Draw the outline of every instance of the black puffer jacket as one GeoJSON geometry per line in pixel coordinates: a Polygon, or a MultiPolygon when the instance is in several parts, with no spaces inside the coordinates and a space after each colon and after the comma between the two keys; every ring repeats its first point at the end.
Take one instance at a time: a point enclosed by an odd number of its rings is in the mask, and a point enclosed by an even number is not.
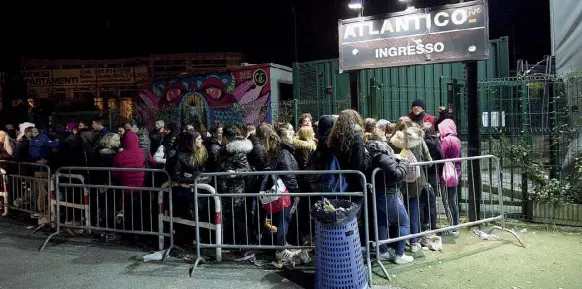
{"type": "Polygon", "coordinates": [[[167,160],[166,165],[166,169],[171,179],[174,183],[185,184],[193,184],[196,178],[203,170],[203,166],[196,164],[191,162],[189,154],[184,152],[178,152],[174,156],[167,160]]]}
{"type": "Polygon", "coordinates": [[[296,150],[295,155],[297,161],[299,165],[300,169],[305,170],[309,164],[310,158],[311,160],[312,155],[317,148],[315,141],[309,141],[297,139],[294,140],[296,150]]]}
{"type": "MultiPolygon", "coordinates": [[[[441,142],[438,136],[434,135],[425,135],[425,142],[428,148],[431,157],[433,161],[442,160],[443,156],[441,142]]],[[[439,164],[428,167],[427,170],[428,177],[440,176],[440,172],[442,171],[443,164],[439,164]]]]}
{"type": "Polygon", "coordinates": [[[391,147],[384,142],[376,141],[367,141],[366,146],[371,158],[371,161],[368,172],[367,177],[371,181],[373,171],[379,167],[382,171],[376,172],[375,179],[375,194],[381,194],[389,192],[393,193],[397,192],[400,187],[400,184],[405,180],[408,167],[408,161],[404,159],[397,160],[391,147]]]}
{"type": "Polygon", "coordinates": [[[206,170],[209,172],[218,172],[219,170],[219,162],[220,152],[222,147],[219,141],[211,137],[206,139],[205,139],[204,143],[203,143],[208,153],[208,159],[206,165],[206,170]]]}
{"type": "MultiPolygon", "coordinates": [[[[338,160],[341,170],[352,170],[359,171],[365,174],[367,171],[369,161],[369,157],[366,153],[363,141],[363,137],[355,133],[353,136],[348,136],[350,145],[348,151],[338,147],[332,147],[332,150],[338,160]]],[[[348,184],[347,192],[362,192],[364,188],[365,184],[362,183],[361,177],[355,174],[346,174],[345,177],[348,184]]]]}
{"type": "Polygon", "coordinates": [[[254,135],[252,135],[248,138],[251,142],[253,147],[250,153],[248,153],[247,158],[250,166],[256,171],[263,171],[267,165],[267,160],[265,150],[263,145],[259,138],[254,135]]]}
{"type": "MultiPolygon", "coordinates": [[[[295,149],[295,145],[289,144],[281,143],[279,153],[276,162],[273,166],[273,171],[298,171],[299,167],[296,158],[294,157],[295,149]]],[[[289,192],[299,192],[299,187],[297,177],[293,174],[286,175],[280,175],[279,178],[284,182],[285,186],[289,192]]]]}
{"type": "MultiPolygon", "coordinates": [[[[325,170],[328,163],[329,164],[334,156],[333,152],[329,146],[328,141],[331,130],[335,123],[335,120],[332,116],[326,115],[319,118],[319,126],[317,132],[317,137],[318,141],[316,150],[311,157],[309,167],[315,170],[325,170]]],[[[321,174],[316,175],[311,175],[313,176],[306,175],[312,192],[320,192],[322,187],[321,182],[321,174]]]]}
{"type": "MultiPolygon", "coordinates": [[[[219,151],[219,172],[233,171],[238,172],[245,172],[250,171],[250,166],[246,155],[254,148],[250,140],[244,139],[238,139],[233,142],[229,143],[219,151]]],[[[245,193],[245,181],[247,178],[238,176],[232,177],[223,177],[219,178],[219,193],[240,194],[245,193]]],[[[234,198],[234,205],[239,206],[244,205],[244,197],[234,198]]],[[[230,207],[232,203],[230,198],[223,198],[223,205],[230,207]]]]}
{"type": "Polygon", "coordinates": [[[166,133],[155,132],[151,134],[150,135],[150,152],[153,156],[155,154],[159,147],[159,146],[164,144],[164,140],[167,135],[166,133]]]}

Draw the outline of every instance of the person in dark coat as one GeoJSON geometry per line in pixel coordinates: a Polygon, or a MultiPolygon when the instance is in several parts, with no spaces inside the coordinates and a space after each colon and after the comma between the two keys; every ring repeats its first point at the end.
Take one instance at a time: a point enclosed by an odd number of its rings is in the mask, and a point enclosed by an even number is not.
{"type": "Polygon", "coordinates": [[[408,116],[409,118],[419,126],[423,125],[422,124],[427,122],[432,124],[433,126],[435,123],[435,117],[427,113],[426,112],[426,106],[424,101],[419,99],[415,100],[414,100],[411,106],[411,111],[408,116]]]}
{"type": "Polygon", "coordinates": [[[313,154],[317,147],[314,132],[311,126],[303,126],[298,130],[297,135],[294,142],[296,149],[296,154],[295,156],[299,164],[299,167],[303,170],[307,170],[311,158],[313,154]]]}
{"type": "MultiPolygon", "coordinates": [[[[207,161],[208,155],[205,148],[202,144],[202,140],[201,135],[197,132],[183,132],[177,139],[177,151],[175,155],[167,160],[166,169],[174,186],[173,192],[174,216],[186,219],[194,219],[194,197],[192,190],[194,184],[199,174],[204,171],[205,162],[207,161]]],[[[184,244],[191,243],[193,238],[191,228],[181,226],[177,226],[175,238],[177,243],[184,244]]],[[[209,203],[205,200],[199,202],[199,216],[203,218],[207,215],[205,206],[209,203]]],[[[201,219],[199,221],[210,221],[201,219]]]]}
{"type": "MultiPolygon", "coordinates": [[[[295,156],[295,146],[293,143],[293,139],[289,130],[285,128],[279,128],[276,135],[271,137],[271,147],[269,151],[272,153],[269,162],[273,171],[287,171],[291,172],[299,170],[299,166],[295,156]]],[[[292,207],[299,205],[299,199],[295,198],[294,206],[290,204],[285,204],[283,211],[277,214],[273,214],[273,223],[277,225],[277,235],[276,244],[282,246],[286,244],[287,240],[287,236],[292,218],[292,207]]],[[[280,175],[279,177],[285,186],[289,193],[299,193],[299,186],[297,178],[295,174],[291,173],[290,174],[280,175]]],[[[286,249],[284,250],[278,250],[275,255],[276,259],[283,261],[288,261],[297,257],[300,251],[291,251],[286,249]]]]}
{"type": "MultiPolygon", "coordinates": [[[[329,136],[333,127],[335,123],[335,118],[330,115],[325,115],[320,118],[318,122],[317,139],[317,147],[310,160],[311,164],[310,166],[317,170],[326,170],[325,165],[329,164],[334,155],[330,147],[328,142],[329,136]]],[[[321,181],[321,175],[315,175],[309,178],[308,177],[312,193],[313,192],[321,191],[322,186],[321,181]]]]}
{"type": "MultiPolygon", "coordinates": [[[[116,133],[108,133],[100,139],[97,148],[94,161],[94,166],[97,167],[108,168],[113,167],[113,161],[118,150],[121,146],[120,135],[116,133]]],[[[106,223],[108,227],[113,227],[115,221],[116,213],[114,209],[116,204],[121,202],[122,195],[120,193],[114,194],[114,190],[103,190],[99,189],[99,194],[98,194],[100,210],[99,216],[101,216],[105,218],[106,223]]],[[[104,170],[102,171],[93,171],[91,182],[94,184],[101,185],[107,184],[114,185],[116,184],[110,177],[110,170],[104,170]]],[[[92,201],[91,205],[96,207],[97,203],[92,201]]],[[[91,197],[93,197],[97,194],[92,194],[91,197]]],[[[110,233],[109,236],[116,235],[110,233]]]]}
{"type": "MultiPolygon", "coordinates": [[[[341,170],[352,170],[359,171],[363,173],[367,171],[369,159],[366,153],[363,140],[363,121],[358,112],[350,109],[341,112],[331,132],[328,140],[329,146],[336,157],[339,163],[341,170]]],[[[364,181],[358,175],[352,174],[348,174],[344,176],[348,185],[347,192],[362,192],[365,186],[364,181]]],[[[352,198],[353,201],[359,202],[362,198],[352,198]]],[[[321,130],[321,122],[320,127],[321,130]]]]}
{"type": "MultiPolygon", "coordinates": [[[[435,230],[437,218],[436,213],[436,198],[440,190],[439,181],[441,174],[443,163],[427,167],[427,176],[430,187],[425,187],[419,198],[420,209],[421,229],[424,231],[429,230],[435,230]]],[[[424,123],[421,128],[425,133],[425,142],[428,148],[431,157],[433,161],[443,160],[443,156],[440,139],[435,130],[435,127],[429,123],[424,123]]],[[[424,238],[421,243],[425,240],[424,238]]]]}
{"type": "MultiPolygon", "coordinates": [[[[410,227],[408,215],[403,202],[400,198],[400,184],[405,180],[409,164],[406,159],[395,156],[391,147],[383,141],[368,141],[366,146],[371,158],[369,173],[370,179],[373,171],[379,167],[382,171],[376,172],[374,190],[376,201],[379,240],[384,240],[404,236],[410,234],[410,227]],[[388,231],[388,227],[397,227],[398,236],[389,236],[388,231]]],[[[412,262],[415,258],[404,254],[406,239],[395,243],[395,256],[390,255],[387,245],[381,245],[379,259],[393,262],[397,264],[403,264],[412,262]]]]}
{"type": "Polygon", "coordinates": [[[218,172],[219,160],[219,154],[222,147],[221,143],[223,134],[223,128],[218,124],[211,127],[210,132],[211,136],[204,140],[204,145],[208,153],[208,159],[206,169],[209,172],[218,172]]]}
{"type": "Polygon", "coordinates": [[[257,134],[256,129],[251,129],[247,126],[248,136],[248,140],[250,140],[253,146],[253,148],[247,156],[249,164],[255,171],[263,171],[267,166],[267,159],[265,149],[261,140],[257,134]]]}
{"type": "Polygon", "coordinates": [[[204,167],[208,157],[207,151],[203,145],[200,134],[197,132],[192,133],[188,132],[179,134],[176,154],[171,158],[167,160],[166,169],[172,181],[177,184],[193,184],[200,173],[204,171],[204,167]]]}
{"type": "Polygon", "coordinates": [[[164,120],[156,120],[154,127],[154,129],[150,135],[150,153],[153,155],[158,151],[159,147],[163,145],[164,139],[166,137],[167,133],[165,130],[165,124],[164,120]]]}
{"type": "MultiPolygon", "coordinates": [[[[248,154],[253,148],[251,141],[241,137],[237,137],[238,128],[234,126],[229,126],[224,130],[223,141],[224,146],[219,150],[219,161],[218,172],[247,172],[251,170],[247,157],[248,154]]],[[[244,197],[222,198],[223,214],[230,217],[225,219],[224,226],[225,238],[229,244],[241,244],[246,243],[248,234],[247,229],[247,225],[244,221],[249,219],[246,214],[252,203],[252,198],[248,200],[244,197]],[[233,227],[235,235],[231,236],[230,232],[233,232],[233,227]]],[[[247,178],[241,176],[234,175],[226,177],[218,177],[219,188],[218,193],[242,194],[246,192],[246,187],[245,183],[247,178]]]]}
{"type": "Polygon", "coordinates": [[[50,156],[52,150],[58,147],[58,141],[51,141],[47,134],[40,131],[38,128],[34,127],[32,129],[32,136],[28,153],[28,157],[29,157],[31,161],[36,162],[42,160],[46,161],[50,156]]]}

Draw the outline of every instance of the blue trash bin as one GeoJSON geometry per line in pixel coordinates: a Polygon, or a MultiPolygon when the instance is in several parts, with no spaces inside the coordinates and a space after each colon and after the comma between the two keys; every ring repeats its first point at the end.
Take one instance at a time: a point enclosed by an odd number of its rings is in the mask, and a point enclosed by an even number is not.
{"type": "Polygon", "coordinates": [[[315,284],[315,289],[368,289],[368,283],[365,266],[362,254],[357,218],[356,216],[342,224],[327,225],[316,221],[315,231],[316,251],[316,261],[315,284]]]}

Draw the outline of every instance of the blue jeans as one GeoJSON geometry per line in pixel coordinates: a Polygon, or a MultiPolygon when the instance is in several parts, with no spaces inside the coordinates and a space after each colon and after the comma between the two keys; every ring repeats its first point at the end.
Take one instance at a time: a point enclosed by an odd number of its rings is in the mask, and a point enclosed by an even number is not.
{"type": "MultiPolygon", "coordinates": [[[[413,234],[419,233],[420,227],[420,222],[419,201],[419,197],[408,197],[405,193],[403,197],[405,202],[405,206],[408,212],[410,220],[410,233],[413,234]]],[[[417,238],[410,238],[410,244],[418,242],[417,238]]]]}
{"type": "MultiPolygon", "coordinates": [[[[388,193],[376,194],[376,200],[378,224],[378,232],[380,240],[387,240],[389,236],[388,231],[388,226],[397,227],[399,236],[395,236],[393,237],[407,236],[410,232],[409,219],[402,201],[399,197],[400,193],[397,191],[392,191],[388,193]]],[[[398,242],[394,243],[394,247],[396,255],[401,256],[404,252],[406,241],[403,240],[398,242]]],[[[388,252],[388,246],[385,244],[380,246],[380,253],[382,254],[388,252]]]]}
{"type": "Polygon", "coordinates": [[[451,212],[452,221],[451,219],[452,223],[451,225],[457,225],[460,223],[459,210],[458,197],[458,193],[460,186],[457,186],[448,188],[447,189],[448,204],[451,212]]]}
{"type": "Polygon", "coordinates": [[[278,218],[277,222],[276,223],[274,219],[274,222],[272,223],[277,224],[277,244],[278,246],[282,246],[286,245],[286,239],[289,228],[289,225],[291,221],[292,215],[290,214],[291,208],[293,206],[290,206],[279,213],[273,214],[273,218],[278,218]]]}

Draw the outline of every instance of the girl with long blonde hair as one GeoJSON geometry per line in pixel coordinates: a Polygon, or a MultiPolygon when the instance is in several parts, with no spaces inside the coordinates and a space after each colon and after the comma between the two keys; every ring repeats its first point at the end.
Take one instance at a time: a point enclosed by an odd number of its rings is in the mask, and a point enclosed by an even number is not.
{"type": "Polygon", "coordinates": [[[11,160],[14,156],[15,146],[14,141],[10,138],[9,134],[4,131],[0,131],[0,159],[3,160],[11,160]]]}

